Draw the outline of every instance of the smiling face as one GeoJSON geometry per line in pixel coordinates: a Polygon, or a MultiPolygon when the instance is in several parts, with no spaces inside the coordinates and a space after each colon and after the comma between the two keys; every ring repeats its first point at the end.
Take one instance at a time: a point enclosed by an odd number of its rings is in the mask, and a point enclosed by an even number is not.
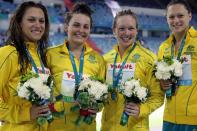
{"type": "Polygon", "coordinates": [[[25,41],[32,42],[36,42],[41,39],[45,31],[45,19],[44,12],[39,8],[32,7],[28,9],[27,9],[24,15],[20,24],[24,37],[25,41]]]}
{"type": "Polygon", "coordinates": [[[167,21],[170,29],[174,35],[185,33],[189,27],[189,23],[191,20],[192,16],[185,7],[184,5],[180,4],[172,4],[174,5],[170,5],[167,9],[167,21]]]}
{"type": "Polygon", "coordinates": [[[113,30],[114,33],[117,39],[119,45],[125,48],[126,48],[135,41],[137,33],[136,20],[132,17],[134,16],[128,15],[118,16],[115,26],[116,25],[113,30]]]}
{"type": "Polygon", "coordinates": [[[90,18],[87,16],[83,14],[73,14],[72,18],[71,19],[68,24],[69,25],[66,25],[65,31],[67,32],[68,36],[68,40],[70,43],[77,44],[81,45],[82,44],[88,39],[90,32],[90,24],[91,26],[90,22],[90,18]]]}

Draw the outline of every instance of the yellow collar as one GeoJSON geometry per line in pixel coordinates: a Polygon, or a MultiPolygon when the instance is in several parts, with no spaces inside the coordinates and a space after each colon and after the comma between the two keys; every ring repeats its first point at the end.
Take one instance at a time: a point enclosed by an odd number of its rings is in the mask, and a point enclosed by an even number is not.
{"type": "MultiPolygon", "coordinates": [[[[89,44],[85,42],[84,45],[85,50],[84,54],[86,54],[93,51],[93,49],[88,45],[89,44]]],[[[69,53],[68,49],[66,45],[68,44],[68,41],[66,40],[65,39],[64,44],[66,48],[65,49],[65,53],[69,54],[69,53]]]]}
{"type": "MultiPolygon", "coordinates": [[[[186,34],[186,37],[185,44],[189,43],[190,38],[193,37],[197,37],[197,30],[194,29],[194,27],[190,27],[186,34]]],[[[172,33],[168,39],[167,38],[167,42],[170,46],[171,45],[174,38],[173,34],[172,33]]]]}

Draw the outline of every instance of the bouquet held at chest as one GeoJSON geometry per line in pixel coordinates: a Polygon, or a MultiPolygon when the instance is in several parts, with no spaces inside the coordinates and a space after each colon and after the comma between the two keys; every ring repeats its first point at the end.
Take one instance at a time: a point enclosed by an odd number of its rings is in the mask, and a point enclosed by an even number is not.
{"type": "Polygon", "coordinates": [[[184,58],[180,58],[182,59],[179,61],[176,59],[174,59],[170,57],[164,57],[163,60],[160,60],[155,63],[155,67],[154,71],[153,71],[155,75],[158,80],[170,81],[172,84],[172,86],[168,89],[166,91],[166,96],[167,98],[171,98],[174,94],[175,95],[176,90],[178,86],[178,81],[181,76],[182,76],[183,72],[182,70],[183,70],[182,64],[184,60],[184,58]]]}
{"type": "MultiPolygon", "coordinates": [[[[39,74],[39,75],[32,72],[30,72],[26,74],[21,76],[20,83],[18,84],[17,91],[18,96],[31,102],[33,106],[34,105],[39,106],[44,105],[48,105],[51,100],[52,90],[53,83],[52,78],[50,75],[46,74],[39,74]]],[[[42,125],[48,121],[49,122],[51,122],[53,120],[51,112],[49,111],[47,116],[45,117],[38,117],[37,119],[37,123],[40,125],[42,125]]]]}
{"type": "Polygon", "coordinates": [[[79,111],[79,115],[76,121],[75,122],[76,125],[80,125],[83,121],[84,122],[87,124],[91,124],[95,118],[96,114],[89,111],[89,110],[93,109],[91,110],[99,111],[103,106],[107,99],[107,89],[108,91],[107,85],[102,82],[102,80],[97,79],[99,78],[90,77],[92,78],[88,78],[81,81],[78,88],[76,99],[76,103],[72,108],[71,106],[71,111],[75,112],[78,111],[79,111]]]}
{"type": "MultiPolygon", "coordinates": [[[[150,93],[148,89],[144,87],[143,88],[140,84],[140,80],[138,79],[131,78],[125,81],[126,82],[121,83],[120,88],[120,93],[124,96],[125,100],[125,103],[132,102],[136,104],[138,104],[145,103],[150,95],[150,93]]],[[[123,112],[121,118],[120,124],[123,126],[124,126],[128,123],[129,115],[125,112],[123,112]]]]}

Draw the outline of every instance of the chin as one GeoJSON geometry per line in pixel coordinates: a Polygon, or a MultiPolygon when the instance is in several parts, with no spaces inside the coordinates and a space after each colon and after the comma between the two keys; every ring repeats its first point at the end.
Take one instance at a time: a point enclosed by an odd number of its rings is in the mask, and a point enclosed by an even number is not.
{"type": "Polygon", "coordinates": [[[174,30],[173,33],[179,34],[184,32],[186,31],[182,29],[180,30],[174,30]]]}
{"type": "Polygon", "coordinates": [[[127,43],[122,44],[123,47],[128,48],[131,44],[131,42],[127,43]]]}
{"type": "Polygon", "coordinates": [[[85,43],[85,41],[75,41],[74,43],[78,44],[76,45],[81,45],[85,43]]]}

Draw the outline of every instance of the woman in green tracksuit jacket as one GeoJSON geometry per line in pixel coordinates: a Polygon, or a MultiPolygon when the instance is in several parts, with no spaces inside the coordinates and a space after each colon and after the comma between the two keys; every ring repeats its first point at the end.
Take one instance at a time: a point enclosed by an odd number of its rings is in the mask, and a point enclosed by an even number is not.
{"type": "MultiPolygon", "coordinates": [[[[158,52],[158,58],[161,59],[165,56],[170,56],[178,59],[182,57],[188,59],[183,64],[183,75],[179,78],[178,85],[175,95],[170,98],[172,99],[166,99],[165,109],[164,114],[163,131],[193,131],[197,130],[197,32],[194,28],[189,26],[189,22],[190,22],[192,17],[191,10],[187,2],[174,0],[168,4],[167,9],[167,21],[170,29],[172,33],[161,45],[158,52]]],[[[170,81],[160,81],[161,88],[166,91],[170,87],[171,83],[170,81]]]]}
{"type": "Polygon", "coordinates": [[[48,73],[46,69],[40,67],[44,67],[43,63],[44,61],[44,49],[47,43],[49,31],[49,22],[46,9],[43,5],[32,2],[23,2],[19,7],[14,14],[11,20],[8,32],[9,32],[7,43],[8,44],[0,49],[0,111],[0,121],[3,121],[2,125],[0,130],[5,131],[30,131],[47,130],[47,124],[40,126],[36,123],[36,118],[40,116],[47,116],[46,112],[49,111],[48,106],[37,106],[33,105],[28,101],[24,99],[17,96],[17,86],[20,80],[20,76],[32,70],[38,73],[42,68],[41,72],[48,73]],[[30,61],[30,57],[32,58],[30,61]]]}
{"type": "Polygon", "coordinates": [[[151,94],[148,100],[143,104],[128,103],[124,104],[124,96],[118,93],[115,100],[110,99],[108,104],[105,105],[102,116],[102,131],[149,131],[149,114],[159,107],[163,104],[163,93],[160,89],[159,84],[153,76],[153,66],[156,59],[156,55],[141,46],[139,41],[136,40],[137,32],[137,19],[135,14],[130,10],[124,10],[119,12],[116,16],[114,20],[113,27],[113,31],[119,43],[110,51],[104,56],[104,58],[107,64],[107,69],[106,82],[112,85],[113,76],[114,64],[115,62],[117,67],[116,70],[117,73],[121,66],[123,67],[122,72],[122,77],[119,82],[127,80],[129,78],[133,77],[140,80],[141,85],[149,89],[151,94]],[[130,115],[128,123],[126,126],[121,126],[120,123],[121,116],[123,111],[130,115]],[[122,65],[123,62],[126,65],[122,65]]]}

